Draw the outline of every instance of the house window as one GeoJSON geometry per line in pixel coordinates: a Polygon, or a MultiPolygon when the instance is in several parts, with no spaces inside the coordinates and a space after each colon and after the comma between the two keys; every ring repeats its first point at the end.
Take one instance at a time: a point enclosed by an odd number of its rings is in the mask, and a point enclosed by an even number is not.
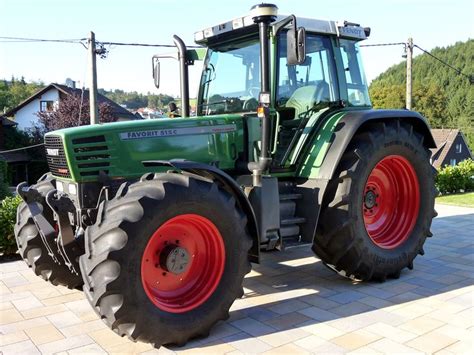
{"type": "Polygon", "coordinates": [[[463,144],[460,143],[456,144],[455,149],[456,149],[456,153],[462,153],[462,145],[463,144]]]}
{"type": "Polygon", "coordinates": [[[40,101],[40,111],[43,112],[50,112],[54,110],[54,101],[40,101]]]}
{"type": "Polygon", "coordinates": [[[450,164],[451,166],[455,166],[456,164],[456,159],[450,159],[450,164]]]}

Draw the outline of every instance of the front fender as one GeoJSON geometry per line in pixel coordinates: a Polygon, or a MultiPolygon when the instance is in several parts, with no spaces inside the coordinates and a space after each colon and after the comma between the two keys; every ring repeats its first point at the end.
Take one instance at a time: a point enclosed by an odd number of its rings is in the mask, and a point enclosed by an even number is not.
{"type": "Polygon", "coordinates": [[[158,161],[143,161],[142,163],[146,166],[167,166],[186,172],[217,181],[223,185],[233,195],[247,217],[248,223],[248,228],[253,240],[253,244],[249,252],[249,260],[255,263],[259,263],[260,243],[259,229],[258,229],[256,216],[251,204],[244,192],[233,178],[223,171],[216,167],[201,163],[184,160],[170,160],[168,161],[160,160],[158,161]]]}

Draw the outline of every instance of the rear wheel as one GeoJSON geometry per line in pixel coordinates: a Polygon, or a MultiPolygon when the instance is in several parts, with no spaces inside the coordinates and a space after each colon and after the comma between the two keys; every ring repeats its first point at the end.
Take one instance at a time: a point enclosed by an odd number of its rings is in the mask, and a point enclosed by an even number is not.
{"type": "MultiPolygon", "coordinates": [[[[37,275],[50,282],[55,285],[62,285],[71,288],[77,288],[81,286],[83,282],[81,276],[73,274],[65,264],[61,256],[58,254],[56,249],[51,250],[56,256],[58,263],[53,260],[43,242],[26,203],[22,202],[17,209],[17,218],[14,230],[17,244],[21,256],[37,275]]],[[[43,214],[49,223],[54,226],[56,225],[53,216],[53,212],[46,203],[45,198],[48,192],[55,189],[54,179],[48,174],[42,177],[32,188],[36,189],[42,197],[40,204],[43,209],[43,214]]]]}
{"type": "Polygon", "coordinates": [[[392,123],[376,123],[356,135],[342,157],[334,179],[330,181],[323,203],[317,234],[313,244],[313,249],[326,265],[342,275],[355,279],[364,280],[372,279],[382,281],[389,277],[398,278],[402,269],[406,267],[413,268],[413,261],[417,254],[424,254],[423,247],[426,237],[431,236],[430,229],[432,218],[437,214],[434,210],[434,199],[436,192],[434,185],[435,172],[429,162],[429,151],[423,144],[423,137],[414,131],[410,125],[396,121],[392,123]]]}
{"type": "Polygon", "coordinates": [[[246,228],[247,220],[232,196],[210,181],[196,179],[178,174],[151,174],[128,187],[122,186],[114,199],[102,203],[96,224],[86,230],[86,253],[80,260],[82,274],[85,282],[84,291],[90,303],[110,328],[122,336],[127,335],[131,340],[151,343],[158,347],[164,344],[183,344],[194,337],[207,335],[210,329],[215,323],[228,317],[228,310],[236,298],[243,295],[242,283],[244,276],[250,269],[247,253],[251,246],[251,238],[246,228]]]}

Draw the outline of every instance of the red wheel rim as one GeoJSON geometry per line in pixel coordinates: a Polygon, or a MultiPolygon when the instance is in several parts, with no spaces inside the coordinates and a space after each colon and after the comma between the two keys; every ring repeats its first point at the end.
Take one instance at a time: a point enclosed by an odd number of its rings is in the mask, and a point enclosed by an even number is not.
{"type": "Polygon", "coordinates": [[[420,201],[419,183],[414,168],[406,158],[398,155],[390,155],[379,161],[370,174],[365,187],[362,205],[365,228],[372,241],[378,246],[385,249],[391,249],[395,248],[407,240],[414,227],[418,217],[420,201]]]}
{"type": "Polygon", "coordinates": [[[170,219],[158,228],[151,237],[142,256],[141,267],[141,276],[144,289],[148,297],[159,309],[174,313],[180,313],[189,311],[201,305],[210,297],[217,287],[223,274],[225,263],[225,246],[221,235],[214,223],[204,217],[194,214],[183,214],[170,219]]]}

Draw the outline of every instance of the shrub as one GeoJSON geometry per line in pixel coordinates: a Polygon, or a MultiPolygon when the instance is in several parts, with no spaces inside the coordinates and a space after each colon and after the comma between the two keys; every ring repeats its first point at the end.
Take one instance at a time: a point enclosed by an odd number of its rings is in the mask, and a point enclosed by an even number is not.
{"type": "Polygon", "coordinates": [[[10,193],[7,182],[7,164],[4,160],[0,160],[0,201],[4,199],[5,197],[10,196],[10,193]]]}
{"type": "Polygon", "coordinates": [[[14,230],[13,230],[16,219],[16,211],[18,206],[22,200],[19,196],[14,197],[7,197],[1,202],[0,209],[0,253],[3,253],[3,255],[8,255],[16,253],[17,249],[17,246],[15,241],[14,230]]]}
{"type": "Polygon", "coordinates": [[[474,189],[474,162],[471,158],[461,162],[455,166],[446,166],[440,170],[436,178],[436,186],[440,193],[444,194],[460,192],[473,191],[474,189]]]}
{"type": "Polygon", "coordinates": [[[474,160],[470,159],[468,159],[459,163],[457,166],[459,168],[461,176],[463,177],[463,181],[464,187],[462,188],[466,191],[473,191],[474,189],[474,160]]]}

